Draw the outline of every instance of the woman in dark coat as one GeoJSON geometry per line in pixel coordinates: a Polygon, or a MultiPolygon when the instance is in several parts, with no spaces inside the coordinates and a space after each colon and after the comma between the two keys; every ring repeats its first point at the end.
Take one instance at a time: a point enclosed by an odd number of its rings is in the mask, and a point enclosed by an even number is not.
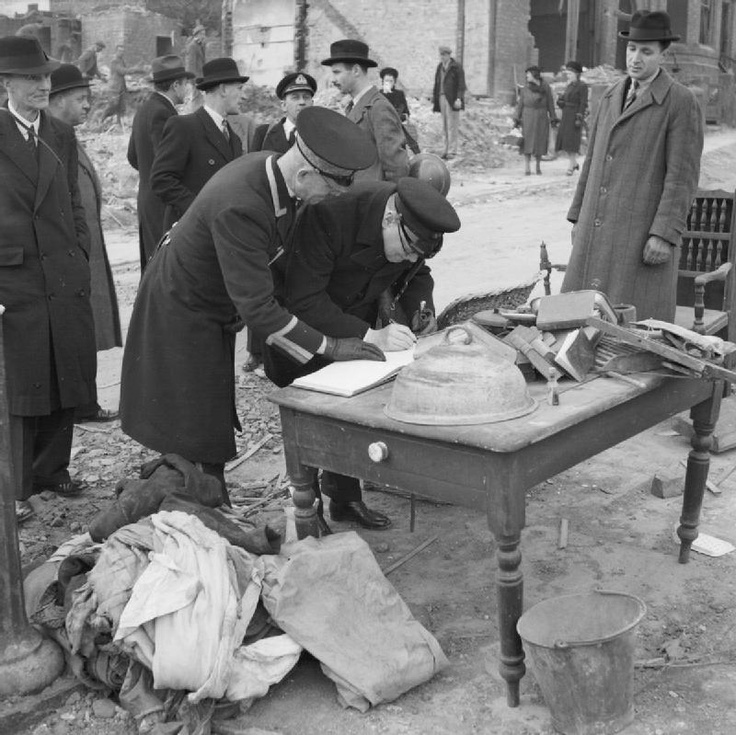
{"type": "Polygon", "coordinates": [[[390,67],[386,67],[380,71],[380,77],[382,81],[382,93],[386,96],[398,113],[401,120],[405,135],[407,147],[415,154],[421,152],[416,139],[416,128],[409,120],[410,112],[404,91],[395,88],[396,82],[399,74],[397,69],[390,67]],[[410,126],[414,130],[409,130],[410,126]]]}
{"type": "Polygon", "coordinates": [[[563,93],[558,97],[557,104],[562,110],[562,116],[556,142],[556,150],[565,152],[570,160],[566,174],[571,177],[575,170],[579,169],[577,158],[580,148],[583,126],[588,100],[588,87],[580,78],[583,66],[576,61],[569,61],[566,65],[566,71],[568,78],[568,84],[563,93]]]}
{"type": "Polygon", "coordinates": [[[551,88],[542,78],[540,67],[532,66],[526,69],[526,86],[520,91],[517,103],[515,118],[515,125],[523,130],[523,145],[521,151],[525,157],[525,174],[530,175],[530,163],[532,154],[536,160],[536,174],[541,175],[540,159],[548,150],[549,124],[556,125],[557,121],[551,88]]]}

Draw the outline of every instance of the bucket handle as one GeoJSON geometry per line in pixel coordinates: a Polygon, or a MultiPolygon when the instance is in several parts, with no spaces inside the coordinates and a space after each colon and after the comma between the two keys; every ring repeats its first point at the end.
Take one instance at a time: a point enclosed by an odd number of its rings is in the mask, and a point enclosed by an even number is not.
{"type": "Polygon", "coordinates": [[[638,625],[646,613],[646,605],[641,599],[633,595],[612,590],[607,590],[596,588],[592,591],[602,595],[611,595],[620,596],[624,595],[632,599],[636,600],[640,608],[635,620],[631,621],[621,629],[602,638],[586,640],[577,640],[573,643],[560,639],[555,640],[553,644],[553,648],[563,649],[575,646],[597,645],[605,641],[613,639],[622,635],[638,625]]]}
{"type": "Polygon", "coordinates": [[[451,343],[450,338],[450,333],[457,331],[462,332],[466,335],[462,343],[466,345],[473,343],[473,335],[465,326],[461,325],[453,325],[446,330],[444,337],[444,343],[449,344],[451,343]]]}

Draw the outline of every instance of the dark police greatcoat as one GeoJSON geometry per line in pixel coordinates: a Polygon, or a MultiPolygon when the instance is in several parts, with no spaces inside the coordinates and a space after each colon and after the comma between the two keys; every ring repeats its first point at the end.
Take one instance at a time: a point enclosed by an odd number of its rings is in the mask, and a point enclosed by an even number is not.
{"type": "Polygon", "coordinates": [[[186,211],[204,185],[219,170],[242,154],[242,144],[237,134],[231,134],[229,143],[207,111],[202,107],[192,114],[173,116],[166,122],[161,142],[156,152],[151,173],[151,189],[165,204],[164,231],[168,230],[186,211]]]}
{"type": "Polygon", "coordinates": [[[282,154],[289,150],[291,146],[285,133],[284,122],[286,118],[282,118],[278,123],[260,125],[256,129],[254,139],[254,150],[267,151],[271,151],[282,154]]]}
{"type": "Polygon", "coordinates": [[[165,124],[169,118],[177,115],[177,110],[171,101],[161,93],[153,92],[138,109],[134,118],[127,153],[129,164],[139,172],[139,185],[137,197],[137,208],[139,223],[139,245],[142,270],[153,253],[164,232],[165,203],[151,190],[151,171],[155,155],[161,141],[165,124]]]}
{"type": "Polygon", "coordinates": [[[61,409],[88,404],[95,396],[96,357],[93,318],[90,303],[89,235],[79,194],[77,146],[73,128],[41,112],[40,139],[36,159],[29,150],[16,124],[6,108],[0,112],[0,284],[0,302],[6,309],[3,320],[6,373],[10,414],[21,416],[44,416],[60,406],[52,406],[51,376],[52,344],[61,409]]]}
{"type": "Polygon", "coordinates": [[[307,362],[319,348],[324,336],[286,312],[275,300],[268,262],[279,246],[284,244],[296,211],[273,154],[255,153],[237,159],[213,177],[171,233],[171,243],[158,249],[146,268],[134,306],[123,357],[120,412],[123,431],[146,446],[163,453],[174,452],[192,461],[223,463],[235,454],[233,427],[239,425],[235,412],[234,335],[229,329],[238,316],[254,331],[297,362],[307,362]]]}

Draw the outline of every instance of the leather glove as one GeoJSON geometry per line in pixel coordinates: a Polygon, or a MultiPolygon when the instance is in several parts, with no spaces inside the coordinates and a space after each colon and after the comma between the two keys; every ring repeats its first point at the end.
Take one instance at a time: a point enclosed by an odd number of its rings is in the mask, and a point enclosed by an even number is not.
{"type": "Polygon", "coordinates": [[[386,357],[379,347],[373,344],[368,343],[359,338],[338,338],[326,337],[326,343],[324,352],[324,356],[334,361],[344,361],[362,359],[376,361],[385,361],[386,357]]]}

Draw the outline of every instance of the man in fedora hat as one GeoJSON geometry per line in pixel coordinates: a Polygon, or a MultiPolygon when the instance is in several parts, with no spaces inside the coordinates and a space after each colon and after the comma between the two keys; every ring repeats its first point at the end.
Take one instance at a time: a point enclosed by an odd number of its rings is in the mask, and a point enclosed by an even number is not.
{"type": "Polygon", "coordinates": [[[368,69],[376,67],[377,63],[369,58],[369,50],[367,45],[357,40],[345,39],[331,43],[330,57],[322,61],[322,65],[331,67],[333,84],[344,94],[349,95],[351,99],[346,108],[346,116],[370,135],[376,148],[377,161],[370,169],[361,173],[358,179],[395,181],[408,175],[408,159],[405,136],[400,117],[393,106],[368,78],[368,69]]]}
{"type": "Polygon", "coordinates": [[[638,317],[673,321],[675,315],[676,281],[682,232],[697,187],[703,139],[703,114],[693,93],[675,80],[661,67],[664,54],[671,43],[680,38],[672,33],[667,12],[643,10],[633,14],[629,30],[618,34],[626,43],[627,76],[609,88],[602,96],[592,129],[586,158],[567,219],[574,224],[572,233],[573,247],[562,290],[596,289],[605,292],[613,303],[634,304],[638,317]]]}
{"type": "Polygon", "coordinates": [[[301,110],[311,106],[317,89],[317,82],[311,75],[301,72],[292,72],[284,76],[276,87],[276,94],[281,103],[281,107],[285,116],[275,123],[260,125],[256,130],[253,145],[253,150],[269,150],[279,153],[283,153],[294,144],[296,129],[296,119],[301,110]]]}
{"type": "MultiPolygon", "coordinates": [[[[94,166],[81,142],[77,139],[78,167],[78,178],[81,200],[90,234],[89,263],[91,274],[91,288],[90,299],[94,316],[96,348],[98,352],[122,346],[121,328],[114,283],[105,244],[101,220],[102,191],[100,181],[94,166]]],[[[90,107],[90,84],[74,64],[63,64],[51,73],[49,114],[74,128],[86,120],[90,107]]],[[[78,406],[75,412],[75,423],[91,421],[110,421],[117,418],[117,412],[101,408],[96,397],[86,406],[78,406]]]]}
{"type": "MultiPolygon", "coordinates": [[[[284,289],[284,304],[294,315],[325,334],[334,337],[359,337],[389,352],[411,348],[416,340],[414,334],[436,331],[436,322],[433,317],[433,278],[425,262],[441,249],[444,233],[458,231],[461,223],[453,207],[430,183],[413,178],[402,178],[397,182],[366,182],[340,197],[303,207],[289,246],[284,289]],[[408,316],[411,327],[393,323],[376,329],[381,294],[387,290],[395,294],[398,302],[408,316]]],[[[321,481],[321,490],[330,497],[330,514],[334,521],[353,521],[366,528],[384,529],[392,524],[387,516],[366,506],[362,499],[359,480],[323,470],[321,481]]],[[[297,377],[311,373],[325,365],[324,358],[316,357],[302,365],[285,360],[268,347],[265,362],[267,376],[280,386],[288,385],[297,377]]]]}
{"type": "Polygon", "coordinates": [[[139,182],[137,198],[137,208],[139,224],[139,244],[141,268],[141,274],[164,232],[165,203],[152,191],[150,181],[152,164],[162,138],[165,124],[169,118],[177,115],[177,105],[183,104],[189,91],[194,74],[185,70],[182,59],[176,55],[166,55],[153,59],[150,80],[153,86],[153,92],[138,109],[133,120],[127,155],[130,165],[139,172],[139,182]]]}
{"type": "Polygon", "coordinates": [[[234,59],[222,57],[205,63],[202,77],[195,79],[196,88],[204,92],[204,105],[193,113],[171,117],[166,122],[161,142],[156,152],[151,172],[151,190],[165,203],[164,232],[182,216],[206,182],[222,167],[242,154],[241,140],[231,129],[227,121],[227,114],[238,114],[243,96],[243,86],[249,77],[240,74],[234,59]]]}
{"type": "Polygon", "coordinates": [[[93,317],[90,303],[89,234],[79,192],[77,150],[73,129],[47,114],[51,72],[60,65],[46,56],[37,39],[13,36],[0,38],[0,77],[8,95],[7,107],[0,110],[0,247],[0,300],[6,310],[3,316],[5,364],[12,453],[15,470],[19,519],[29,515],[28,497],[49,488],[61,495],[77,494],[82,488],[70,479],[69,468],[75,407],[89,404],[94,399],[96,362],[93,317]]]}
{"type": "Polygon", "coordinates": [[[303,364],[318,352],[331,359],[383,359],[380,349],[359,339],[330,339],[290,314],[276,301],[270,264],[282,249],[296,214],[296,199],[309,203],[348,189],[355,171],[371,165],[376,154],[364,133],[338,113],[324,108],[310,107],[301,112],[297,120],[297,143],[281,156],[266,151],[243,156],[214,175],[161,244],[146,268],[133,309],[123,358],[121,393],[122,430],[141,443],[161,453],[173,452],[201,465],[203,470],[220,478],[225,498],[224,463],[235,454],[233,427],[240,427],[235,407],[234,333],[244,325],[295,361],[303,364]]]}
{"type": "Polygon", "coordinates": [[[464,97],[466,89],[464,71],[462,67],[452,56],[452,50],[447,46],[443,45],[438,48],[440,60],[436,69],[433,92],[433,112],[440,112],[442,116],[445,145],[441,159],[451,159],[457,155],[459,122],[460,112],[465,106],[464,97]]]}

